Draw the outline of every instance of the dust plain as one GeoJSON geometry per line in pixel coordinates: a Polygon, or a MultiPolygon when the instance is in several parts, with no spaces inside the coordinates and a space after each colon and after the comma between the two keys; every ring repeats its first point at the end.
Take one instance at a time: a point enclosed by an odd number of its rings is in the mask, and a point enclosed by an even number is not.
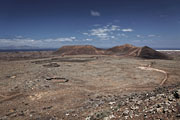
{"type": "Polygon", "coordinates": [[[13,52],[8,59],[0,59],[0,119],[47,119],[53,117],[59,119],[84,119],[91,114],[102,108],[97,106],[103,105],[109,102],[117,96],[122,96],[146,91],[150,91],[160,86],[161,83],[165,76],[162,72],[141,69],[138,67],[147,67],[151,64],[151,68],[162,70],[167,72],[168,78],[162,85],[165,86],[179,82],[180,82],[180,63],[179,59],[169,60],[150,60],[130,57],[116,56],[103,56],[87,55],[65,56],[64,57],[45,54],[45,57],[42,56],[29,58],[29,56],[25,57],[12,57],[13,52]],[[96,98],[100,99],[104,99],[104,103],[100,103],[96,98]]]}

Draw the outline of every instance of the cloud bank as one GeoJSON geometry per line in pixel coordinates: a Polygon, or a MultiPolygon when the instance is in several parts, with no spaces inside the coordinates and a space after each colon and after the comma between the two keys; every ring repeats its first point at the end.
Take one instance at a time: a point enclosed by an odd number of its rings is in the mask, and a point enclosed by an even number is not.
{"type": "Polygon", "coordinates": [[[51,46],[58,46],[63,43],[67,42],[71,42],[76,41],[76,37],[63,37],[55,38],[43,39],[39,39],[25,38],[21,36],[17,36],[14,38],[0,38],[0,42],[1,46],[22,46],[26,45],[31,46],[38,46],[40,47],[49,46],[53,47],[51,46]]]}
{"type": "Polygon", "coordinates": [[[123,32],[132,32],[134,30],[130,28],[127,29],[122,29],[123,32]]]}
{"type": "Polygon", "coordinates": [[[89,30],[87,31],[89,32],[85,32],[81,34],[91,37],[94,37],[101,40],[107,40],[118,39],[120,37],[125,37],[127,38],[128,36],[122,32],[131,32],[134,30],[130,28],[124,29],[120,29],[120,26],[111,24],[106,24],[108,25],[100,26],[94,26],[96,27],[89,30]]]}

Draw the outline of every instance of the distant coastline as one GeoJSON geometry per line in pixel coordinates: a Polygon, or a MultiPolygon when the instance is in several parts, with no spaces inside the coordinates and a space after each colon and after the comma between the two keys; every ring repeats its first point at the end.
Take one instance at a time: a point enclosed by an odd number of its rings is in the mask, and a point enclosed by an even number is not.
{"type": "Polygon", "coordinates": [[[55,51],[58,49],[54,48],[49,48],[45,49],[0,49],[0,52],[29,52],[42,51],[55,51]]]}
{"type": "Polygon", "coordinates": [[[160,51],[180,51],[180,48],[154,48],[155,50],[160,51]]]}
{"type": "Polygon", "coordinates": [[[159,51],[180,51],[180,50],[156,50],[159,51]]]}
{"type": "MultiPolygon", "coordinates": [[[[0,52],[32,52],[35,51],[33,52],[38,51],[55,51],[59,48],[40,48],[38,49],[0,49],[0,52]]],[[[180,48],[152,48],[158,51],[180,51],[180,48]]],[[[104,49],[109,49],[107,48],[101,48],[104,49]]]]}

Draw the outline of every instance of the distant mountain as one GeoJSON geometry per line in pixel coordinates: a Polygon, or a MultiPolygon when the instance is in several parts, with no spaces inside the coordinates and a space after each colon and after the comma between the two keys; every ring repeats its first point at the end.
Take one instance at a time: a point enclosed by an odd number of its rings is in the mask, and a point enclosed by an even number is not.
{"type": "Polygon", "coordinates": [[[64,46],[60,48],[55,52],[54,52],[55,54],[68,55],[99,55],[104,54],[104,50],[97,48],[91,45],[76,45],[72,46],[64,46]]]}
{"type": "Polygon", "coordinates": [[[167,55],[157,51],[151,48],[146,46],[142,47],[138,47],[128,44],[124,44],[126,45],[117,46],[107,49],[103,49],[97,48],[93,46],[89,45],[80,45],[68,46],[64,46],[60,48],[56,51],[55,50],[54,54],[65,55],[111,55],[126,56],[130,56],[143,58],[150,59],[169,59],[169,57],[167,55]]]}
{"type": "Polygon", "coordinates": [[[12,46],[8,46],[0,47],[1,50],[7,50],[20,49],[41,49],[39,47],[29,46],[25,45],[21,46],[16,46],[10,45],[12,46]]]}
{"type": "Polygon", "coordinates": [[[112,48],[108,49],[107,49],[106,53],[109,54],[120,55],[131,56],[144,58],[149,59],[168,59],[170,58],[166,55],[151,48],[147,46],[142,47],[138,47],[128,44],[124,44],[126,45],[116,46],[112,48]]]}

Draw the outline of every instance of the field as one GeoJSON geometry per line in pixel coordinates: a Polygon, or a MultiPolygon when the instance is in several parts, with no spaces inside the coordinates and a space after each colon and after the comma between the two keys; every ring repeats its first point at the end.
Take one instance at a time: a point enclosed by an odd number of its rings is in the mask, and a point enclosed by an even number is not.
{"type": "MultiPolygon", "coordinates": [[[[155,92],[155,95],[160,94],[166,90],[170,91],[175,89],[179,89],[180,75],[180,67],[179,52],[169,54],[173,56],[175,60],[144,59],[133,57],[105,55],[69,55],[62,57],[63,56],[52,55],[50,51],[48,52],[35,52],[5,53],[0,53],[0,120],[11,119],[22,119],[50,120],[62,119],[69,120],[107,119],[133,119],[128,115],[121,114],[116,111],[111,111],[112,107],[117,109],[121,108],[119,104],[122,101],[133,96],[143,96],[145,94],[163,87],[162,91],[155,92]],[[174,85],[175,87],[170,87],[174,85]],[[96,113],[101,113],[100,115],[96,113]]],[[[133,116],[134,119],[144,119],[144,112],[140,110],[145,106],[139,105],[139,112],[143,113],[138,116],[133,116]]],[[[170,114],[170,118],[176,119],[179,109],[177,108],[175,112],[170,114]]],[[[155,114],[156,117],[165,117],[165,115],[155,114]]],[[[171,98],[176,100],[171,105],[178,103],[178,100],[171,98]]],[[[122,111],[127,110],[122,106],[122,111]]],[[[172,94],[167,92],[166,94],[170,95],[172,94]]]]}

